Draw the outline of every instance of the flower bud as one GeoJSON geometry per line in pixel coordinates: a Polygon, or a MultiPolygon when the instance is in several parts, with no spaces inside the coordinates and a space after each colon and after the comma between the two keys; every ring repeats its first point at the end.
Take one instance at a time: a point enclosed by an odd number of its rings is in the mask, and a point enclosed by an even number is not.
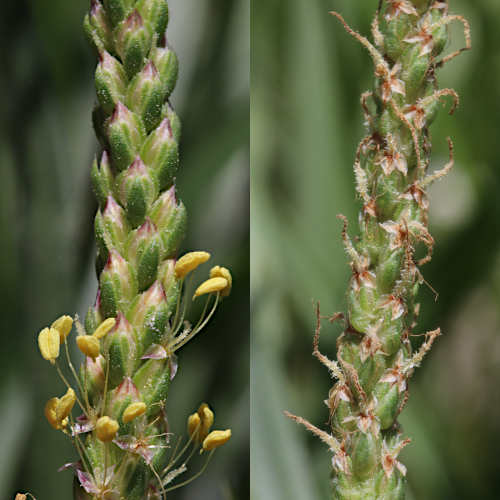
{"type": "Polygon", "coordinates": [[[139,0],[136,4],[137,9],[145,21],[149,22],[156,34],[161,38],[163,35],[166,29],[168,21],[168,11],[167,2],[163,0],[139,0]]]}
{"type": "Polygon", "coordinates": [[[195,269],[201,264],[205,262],[210,258],[210,254],[206,252],[202,251],[197,251],[195,252],[190,252],[186,254],[179,258],[175,266],[174,271],[175,277],[179,280],[184,279],[187,274],[195,269]]]}
{"type": "Polygon", "coordinates": [[[366,433],[360,431],[353,434],[352,437],[352,450],[351,455],[353,472],[358,476],[362,477],[368,475],[376,465],[378,460],[377,445],[377,439],[369,429],[366,433]]]}
{"type": "Polygon", "coordinates": [[[137,335],[134,329],[123,314],[120,311],[117,316],[116,323],[114,327],[108,335],[109,363],[109,377],[112,384],[117,385],[126,377],[132,376],[138,358],[137,345],[137,335]]]}
{"type": "Polygon", "coordinates": [[[133,5],[133,0],[104,0],[104,4],[108,15],[112,23],[116,25],[126,17],[130,12],[133,5]]]}
{"type": "Polygon", "coordinates": [[[60,344],[60,335],[59,331],[53,328],[44,328],[39,334],[38,339],[38,343],[40,351],[44,359],[49,360],[53,364],[55,364],[55,359],[59,356],[60,344]]]}
{"type": "Polygon", "coordinates": [[[127,76],[131,79],[136,73],[142,69],[144,59],[148,54],[151,44],[151,35],[145,25],[143,18],[136,8],[133,12],[122,25],[118,32],[117,37],[116,49],[122,60],[127,76]]]}
{"type": "Polygon", "coordinates": [[[127,310],[128,306],[137,293],[137,285],[132,273],[130,266],[116,250],[110,250],[108,259],[104,269],[100,276],[101,304],[101,308],[102,312],[105,317],[116,317],[118,310],[127,310]]]}
{"type": "Polygon", "coordinates": [[[93,361],[99,356],[100,352],[100,343],[98,339],[90,335],[84,335],[82,336],[77,336],[76,339],[78,347],[82,353],[86,356],[91,357],[93,361]]]}
{"type": "Polygon", "coordinates": [[[120,175],[117,181],[119,189],[120,200],[125,208],[130,222],[134,229],[144,222],[145,218],[148,213],[153,202],[156,198],[158,194],[158,186],[155,174],[149,169],[146,166],[139,156],[136,158],[128,169],[120,175]]]}
{"type": "Polygon", "coordinates": [[[124,423],[125,424],[142,415],[146,412],[147,407],[146,407],[145,403],[141,402],[136,402],[128,406],[125,411],[122,418],[124,423]]]}
{"type": "Polygon", "coordinates": [[[99,166],[96,158],[94,160],[91,171],[92,187],[94,194],[101,208],[105,206],[108,195],[113,193],[114,177],[109,164],[109,156],[107,151],[103,151],[99,166]]]}
{"type": "Polygon", "coordinates": [[[109,250],[114,248],[121,252],[123,252],[124,244],[130,233],[131,229],[126,213],[123,209],[114,199],[110,194],[106,202],[104,212],[97,211],[94,227],[96,237],[96,241],[100,254],[104,260],[107,260],[109,250]]]}
{"type": "Polygon", "coordinates": [[[178,61],[176,53],[170,47],[158,47],[153,56],[153,61],[158,71],[163,84],[167,99],[173,90],[176,84],[178,76],[178,61]]]}
{"type": "Polygon", "coordinates": [[[145,132],[144,127],[139,118],[123,104],[119,101],[116,106],[110,119],[108,126],[107,135],[109,138],[110,149],[112,158],[116,166],[120,171],[126,169],[131,165],[139,151],[145,138],[145,132]]]}
{"type": "Polygon", "coordinates": [[[164,106],[162,115],[168,117],[174,140],[179,143],[181,132],[181,125],[180,120],[177,114],[171,107],[168,101],[167,101],[164,106]]]}
{"type": "Polygon", "coordinates": [[[378,400],[377,409],[374,415],[379,418],[381,431],[389,428],[397,417],[401,401],[400,394],[398,389],[398,385],[396,382],[391,388],[389,383],[380,383],[375,387],[377,388],[376,395],[378,400]]]}
{"type": "Polygon", "coordinates": [[[128,253],[128,257],[137,271],[138,284],[140,292],[145,290],[155,281],[157,277],[160,260],[163,256],[163,244],[155,225],[147,216],[145,221],[137,230],[132,240],[128,253]]]}
{"type": "Polygon", "coordinates": [[[97,438],[102,442],[108,442],[114,439],[119,428],[119,423],[111,419],[107,416],[103,416],[98,420],[96,424],[96,428],[97,438]]]}
{"type": "Polygon", "coordinates": [[[73,322],[73,318],[69,316],[65,315],[59,318],[51,325],[51,329],[56,329],[59,333],[60,341],[61,346],[65,341],[72,328],[73,322]]]}
{"type": "Polygon", "coordinates": [[[432,53],[433,57],[437,57],[445,49],[448,39],[448,29],[447,25],[442,25],[436,28],[433,28],[432,25],[442,19],[442,15],[438,9],[431,9],[430,13],[430,17],[431,27],[430,32],[432,36],[433,46],[432,53]]]}
{"type": "Polygon", "coordinates": [[[177,303],[179,292],[179,284],[175,278],[174,273],[175,263],[175,259],[168,259],[163,262],[158,272],[158,277],[162,284],[165,291],[166,297],[167,306],[170,311],[172,311],[177,303]]]}
{"type": "Polygon", "coordinates": [[[85,363],[82,364],[79,374],[79,378],[81,386],[86,388],[88,397],[91,404],[96,396],[98,396],[105,386],[105,368],[106,362],[103,355],[99,355],[95,360],[89,357],[86,358],[85,363]]]}
{"type": "Polygon", "coordinates": [[[125,84],[126,80],[126,76],[123,67],[117,59],[104,50],[99,54],[99,62],[95,74],[95,83],[97,96],[105,114],[110,116],[118,102],[123,100],[127,89],[125,84]]]}
{"type": "Polygon", "coordinates": [[[85,16],[84,23],[84,31],[89,43],[97,55],[98,55],[102,47],[109,52],[114,52],[112,28],[110,26],[104,9],[100,2],[92,0],[90,13],[85,16]]]}
{"type": "Polygon", "coordinates": [[[172,136],[172,132],[169,119],[165,118],[161,123],[150,135],[144,144],[141,155],[147,165],[154,170],[158,178],[160,191],[172,185],[178,163],[178,144],[172,136]]]}
{"type": "Polygon", "coordinates": [[[140,356],[154,343],[159,344],[166,331],[168,318],[171,314],[167,306],[165,292],[161,283],[157,280],[147,291],[141,294],[131,311],[131,324],[136,327],[139,336],[140,356]]]}
{"type": "Polygon", "coordinates": [[[170,380],[170,367],[169,363],[162,360],[149,359],[141,365],[134,375],[133,380],[135,384],[140,392],[142,401],[146,404],[147,408],[146,417],[152,417],[157,415],[161,412],[162,404],[167,398],[170,380]],[[155,380],[155,384],[151,384],[151,380],[155,380]]]}
{"type": "Polygon", "coordinates": [[[89,335],[93,333],[98,326],[104,321],[104,319],[101,313],[101,301],[100,296],[101,294],[100,289],[97,294],[96,299],[93,306],[89,307],[85,320],[85,330],[89,335]]]}
{"type": "Polygon", "coordinates": [[[404,51],[408,48],[408,44],[404,44],[403,40],[410,31],[413,26],[413,21],[416,17],[412,14],[408,14],[401,12],[388,22],[386,31],[384,35],[384,51],[395,61],[399,60],[404,51]]]}
{"type": "Polygon", "coordinates": [[[160,119],[165,96],[164,87],[157,70],[153,62],[149,61],[146,65],[134,78],[128,87],[127,96],[127,104],[130,109],[142,118],[148,132],[156,126],[160,119]]]}
{"type": "Polygon", "coordinates": [[[402,75],[402,79],[405,83],[405,85],[407,96],[412,96],[420,87],[427,73],[430,60],[430,54],[426,54],[420,55],[420,44],[416,43],[407,51],[403,57],[403,67],[405,69],[402,75]]]}
{"type": "Polygon", "coordinates": [[[225,278],[219,277],[215,277],[217,278],[212,278],[206,281],[199,286],[195,292],[193,299],[202,295],[209,293],[216,293],[227,288],[229,286],[228,282],[225,278]]]}
{"type": "Polygon", "coordinates": [[[231,435],[231,430],[227,429],[229,430],[223,431],[213,431],[207,436],[203,442],[203,450],[208,451],[212,450],[225,444],[230,439],[231,435]]]}

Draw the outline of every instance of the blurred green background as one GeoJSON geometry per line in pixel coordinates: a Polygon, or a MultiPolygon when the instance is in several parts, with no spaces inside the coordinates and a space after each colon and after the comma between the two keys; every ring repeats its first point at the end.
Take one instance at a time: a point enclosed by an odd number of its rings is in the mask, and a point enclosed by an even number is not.
{"type": "MultiPolygon", "coordinates": [[[[328,410],[324,402],[333,383],[325,367],[312,357],[315,317],[310,299],[320,300],[324,316],[346,308],[346,291],[350,271],[341,242],[341,222],[334,217],[341,212],[349,217],[351,237],[356,234],[359,205],[355,203],[353,166],[355,149],[365,133],[359,95],[372,87],[373,64],[367,51],[328,12],[338,10],[354,30],[367,35],[379,0],[251,0],[251,306],[252,328],[251,357],[251,500],[324,500],[329,498],[328,483],[332,457],[323,443],[282,415],[285,409],[327,430],[328,410]]],[[[415,334],[441,327],[443,334],[410,381],[410,401],[399,418],[412,442],[400,456],[408,468],[408,500],[483,499],[498,498],[500,430],[500,286],[500,195],[499,116],[500,82],[499,0],[451,0],[451,13],[464,15],[471,24],[473,49],[450,62],[437,76],[441,87],[455,88],[462,102],[452,117],[448,116],[449,103],[431,128],[433,149],[431,170],[442,167],[448,160],[446,136],[453,138],[456,164],[450,176],[430,189],[430,231],[436,241],[433,260],[422,268],[424,278],[439,294],[438,298],[427,286],[420,287],[421,317],[415,334]]],[[[319,349],[331,358],[335,356],[335,341],[341,329],[324,322],[319,349]]],[[[453,40],[448,53],[464,45],[461,23],[455,22],[450,26],[453,40]]]]}
{"type": "MultiPolygon", "coordinates": [[[[0,335],[0,499],[13,499],[16,491],[31,492],[40,500],[66,500],[71,497],[72,471],[55,472],[61,465],[77,459],[68,439],[48,425],[42,411],[47,399],[66,391],[55,370],[41,358],[37,348],[37,332],[62,314],[84,314],[96,295],[97,283],[93,268],[93,217],[97,207],[90,189],[90,168],[94,153],[98,151],[90,119],[94,100],[93,75],[96,64],[84,39],[82,21],[90,2],[83,0],[21,0],[0,2],[0,335]]],[[[249,0],[169,0],[171,19],[167,36],[180,59],[180,78],[171,100],[184,125],[177,189],[189,212],[189,228],[181,252],[202,249],[212,253],[211,265],[222,264],[231,270],[235,281],[232,295],[222,303],[208,328],[179,352],[179,371],[173,382],[167,406],[171,427],[176,436],[186,435],[187,416],[206,400],[215,412],[215,428],[234,430],[231,441],[214,455],[205,474],[188,486],[172,493],[169,499],[249,499],[249,44],[249,0]]],[[[199,459],[191,474],[204,463],[199,459]]]]}

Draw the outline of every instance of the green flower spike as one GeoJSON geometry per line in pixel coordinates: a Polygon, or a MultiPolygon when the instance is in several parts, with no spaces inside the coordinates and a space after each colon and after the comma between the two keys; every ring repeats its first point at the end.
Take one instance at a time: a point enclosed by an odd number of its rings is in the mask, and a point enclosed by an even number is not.
{"type": "Polygon", "coordinates": [[[462,16],[448,14],[448,1],[389,0],[381,3],[372,25],[373,44],[350,28],[338,13],[332,12],[349,32],[368,50],[374,62],[375,76],[373,89],[363,94],[361,100],[369,132],[359,145],[354,166],[357,193],[362,202],[359,235],[353,243],[347,233],[347,219],[343,217],[342,237],[352,270],[348,291],[348,314],[338,313],[329,319],[338,321],[346,328],[337,341],[337,361],[332,361],[318,351],[320,316],[318,304],[314,354],[337,380],[326,402],[330,410],[331,434],[322,431],[300,417],[288,416],[303,424],[327,444],[334,455],[330,486],[332,498],[336,500],[404,500],[406,468],[396,457],[410,441],[402,438],[402,429],[397,419],[408,399],[408,380],[440,332],[439,328],[426,334],[426,340],[414,354],[409,339],[416,324],[419,308],[416,297],[419,286],[424,281],[419,267],[430,260],[434,243],[427,226],[429,204],[425,190],[431,184],[446,175],[453,165],[453,148],[449,138],[450,162],[441,170],[428,175],[430,147],[429,129],[446,97],[452,97],[451,115],[458,103],[458,97],[452,89],[438,89],[436,75],[438,69],[470,46],[469,26],[462,16]],[[448,25],[453,21],[463,22],[466,42],[464,49],[439,58],[448,43],[448,25]]]}
{"type": "MultiPolygon", "coordinates": [[[[177,196],[174,182],[178,163],[179,120],[167,99],[175,87],[178,71],[177,57],[167,42],[165,32],[168,20],[168,8],[165,0],[91,0],[91,9],[84,21],[85,33],[98,58],[95,81],[98,102],[93,113],[93,124],[103,151],[100,159],[95,159],[91,169],[92,185],[99,206],[94,225],[97,249],[96,265],[99,287],[95,304],[89,308],[84,327],[76,317],[77,346],[86,357],[79,374],[73,369],[67,345],[74,319],[64,315],[39,334],[39,347],[43,357],[56,366],[69,392],[62,399],[52,398],[45,407],[45,414],[51,426],[67,434],[80,455],[81,464],[77,468],[73,492],[75,499],[165,499],[167,491],[178,486],[167,486],[186,470],[195,449],[214,449],[229,439],[230,431],[215,435],[205,444],[209,426],[203,429],[203,439],[190,439],[183,449],[169,454],[169,429],[165,408],[169,387],[177,369],[176,351],[197,334],[212,316],[221,297],[229,294],[232,284],[230,272],[216,265],[209,278],[195,293],[207,296],[203,315],[194,327],[184,320],[194,270],[211,256],[205,252],[191,252],[178,259],[178,250],[186,229],[186,210],[177,196]],[[80,393],[79,400],[56,363],[62,343],[80,393]],[[74,418],[71,411],[76,402],[84,414],[74,418]],[[172,468],[186,452],[180,467],[172,468]]],[[[213,421],[213,415],[207,406],[203,422],[213,421]]]]}

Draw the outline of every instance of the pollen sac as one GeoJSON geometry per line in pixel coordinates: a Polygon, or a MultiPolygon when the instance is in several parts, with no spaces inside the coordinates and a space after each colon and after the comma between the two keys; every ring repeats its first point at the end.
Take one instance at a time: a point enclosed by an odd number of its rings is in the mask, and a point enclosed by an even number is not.
{"type": "Polygon", "coordinates": [[[114,385],[118,384],[126,377],[131,377],[134,371],[138,359],[137,344],[137,334],[135,330],[123,314],[119,312],[117,318],[116,324],[114,328],[108,335],[109,363],[109,380],[114,385]]]}
{"type": "Polygon", "coordinates": [[[197,412],[188,417],[188,435],[192,438],[194,442],[202,442],[208,433],[208,431],[206,431],[201,439],[198,439],[203,430],[201,426],[201,421],[200,417],[197,412]]]}
{"type": "Polygon", "coordinates": [[[77,336],[76,340],[78,347],[82,353],[86,356],[91,357],[94,361],[99,356],[100,352],[100,344],[98,339],[90,335],[84,335],[82,336],[77,336]]]}
{"type": "Polygon", "coordinates": [[[38,343],[40,351],[44,359],[49,360],[53,364],[55,363],[55,359],[59,356],[60,344],[60,335],[59,331],[53,328],[44,328],[39,334],[38,339],[38,343]]]}
{"type": "Polygon", "coordinates": [[[124,424],[125,424],[142,415],[146,412],[147,407],[146,407],[145,403],[141,402],[136,402],[128,406],[123,414],[123,420],[124,424]]]}
{"type": "MultiPolygon", "coordinates": [[[[136,9],[121,26],[118,32],[117,37],[116,49],[122,60],[127,76],[131,78],[142,69],[145,57],[147,56],[151,45],[151,36],[149,31],[146,26],[142,17],[136,9]]],[[[114,0],[118,2],[121,0],[114,0]]]]}
{"type": "Polygon", "coordinates": [[[119,101],[116,106],[110,118],[106,135],[109,137],[109,145],[113,161],[120,172],[130,166],[135,159],[146,137],[146,133],[141,119],[134,113],[127,108],[123,103],[119,101]]]}
{"type": "Polygon", "coordinates": [[[59,404],[59,398],[55,397],[49,400],[46,404],[44,410],[45,415],[50,424],[54,429],[58,430],[62,429],[62,425],[60,421],[56,417],[56,411],[59,404]]]}
{"type": "Polygon", "coordinates": [[[164,36],[168,21],[168,9],[166,1],[162,0],[140,0],[136,3],[136,7],[145,21],[149,22],[156,34],[160,37],[164,36]]]}
{"type": "Polygon", "coordinates": [[[167,98],[171,94],[176,84],[178,76],[178,61],[176,53],[169,48],[158,47],[154,53],[153,60],[158,70],[159,74],[164,86],[164,90],[167,98]]]}
{"type": "Polygon", "coordinates": [[[203,450],[208,451],[214,449],[223,445],[228,442],[231,436],[231,430],[227,429],[229,430],[223,431],[213,431],[207,436],[203,442],[203,450]]]}
{"type": "Polygon", "coordinates": [[[227,280],[228,284],[225,288],[220,291],[220,297],[224,297],[229,295],[231,291],[232,285],[232,277],[230,273],[225,267],[216,266],[211,269],[210,274],[210,278],[221,277],[227,280]]]}
{"type": "Polygon", "coordinates": [[[126,211],[130,222],[133,228],[136,228],[144,222],[145,218],[148,213],[153,202],[158,195],[158,182],[155,175],[144,163],[138,156],[132,164],[117,180],[119,187],[120,200],[126,211]]]}
{"type": "Polygon", "coordinates": [[[141,117],[148,132],[156,126],[160,119],[165,95],[163,83],[153,62],[149,61],[146,65],[133,79],[128,88],[126,101],[129,108],[139,116],[141,117]]]}
{"type": "Polygon", "coordinates": [[[174,269],[174,273],[175,277],[179,280],[184,279],[187,274],[195,269],[201,264],[205,262],[210,258],[210,254],[206,252],[202,251],[197,251],[188,253],[182,256],[177,262],[174,269]]]}
{"type": "Polygon", "coordinates": [[[136,281],[129,263],[115,250],[110,250],[107,262],[100,276],[101,304],[101,311],[105,317],[116,317],[118,310],[127,310],[128,306],[137,293],[137,286],[136,281]]]}
{"type": "Polygon", "coordinates": [[[102,442],[108,442],[114,439],[119,428],[119,423],[111,419],[107,416],[103,416],[97,421],[96,426],[96,430],[97,438],[102,442]]]}
{"type": "Polygon", "coordinates": [[[141,152],[141,156],[149,167],[156,172],[160,189],[164,189],[168,188],[172,185],[178,164],[178,145],[174,138],[169,119],[165,118],[156,129],[152,131],[145,143],[141,152]]]}
{"type": "Polygon", "coordinates": [[[116,322],[116,318],[108,318],[94,331],[93,336],[98,339],[100,339],[106,335],[114,326],[116,322]]]}
{"type": "Polygon", "coordinates": [[[76,401],[76,398],[74,390],[70,388],[68,388],[67,392],[60,400],[56,409],[56,419],[61,422],[68,416],[72,409],[76,401]]]}
{"type": "Polygon", "coordinates": [[[73,318],[67,315],[64,315],[57,319],[51,326],[51,328],[59,331],[60,341],[61,346],[65,341],[72,328],[73,322],[73,318]]]}
{"type": "Polygon", "coordinates": [[[200,285],[195,292],[194,298],[209,293],[216,293],[226,289],[229,285],[228,280],[224,278],[220,277],[214,277],[216,278],[211,278],[200,285]]]}
{"type": "Polygon", "coordinates": [[[209,430],[213,423],[214,419],[214,415],[207,404],[206,403],[202,403],[199,408],[198,410],[198,414],[201,420],[202,427],[209,430]]]}
{"type": "Polygon", "coordinates": [[[95,83],[97,96],[105,114],[110,116],[118,102],[124,100],[126,89],[125,83],[127,78],[124,71],[123,67],[117,59],[113,57],[106,51],[101,51],[99,58],[99,63],[96,70],[95,77],[95,83]]]}

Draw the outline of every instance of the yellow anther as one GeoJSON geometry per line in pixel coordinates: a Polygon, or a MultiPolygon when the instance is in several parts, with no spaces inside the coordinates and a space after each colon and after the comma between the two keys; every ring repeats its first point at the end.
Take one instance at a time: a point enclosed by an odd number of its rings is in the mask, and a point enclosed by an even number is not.
{"type": "Polygon", "coordinates": [[[60,400],[56,409],[56,418],[59,422],[63,423],[64,421],[71,411],[75,403],[76,399],[75,393],[73,389],[68,388],[67,392],[60,400]]]}
{"type": "Polygon", "coordinates": [[[210,258],[210,254],[206,252],[202,251],[197,251],[188,253],[181,257],[177,262],[174,268],[174,274],[175,278],[179,280],[184,279],[186,275],[197,267],[201,264],[205,262],[210,258]]]}
{"type": "Polygon", "coordinates": [[[146,412],[146,404],[143,402],[137,402],[129,405],[124,412],[122,419],[124,424],[125,424],[146,412]]]}
{"type": "Polygon", "coordinates": [[[215,277],[217,278],[212,278],[206,281],[199,286],[196,290],[193,299],[207,293],[215,293],[225,289],[228,285],[228,280],[220,277],[215,277]]]}
{"type": "Polygon", "coordinates": [[[73,318],[67,315],[64,315],[57,319],[51,326],[51,328],[56,330],[59,332],[60,340],[60,344],[63,344],[65,341],[72,328],[73,322],[73,318]]]}
{"type": "Polygon", "coordinates": [[[211,269],[210,274],[210,278],[214,278],[219,277],[224,278],[229,282],[226,288],[220,291],[220,297],[224,297],[229,295],[231,291],[232,285],[232,277],[228,269],[218,266],[216,266],[211,269]]]}
{"type": "Polygon", "coordinates": [[[44,410],[45,415],[47,419],[52,427],[58,430],[62,428],[61,423],[56,417],[56,411],[60,401],[58,397],[54,397],[47,401],[44,410]]]}
{"type": "Polygon", "coordinates": [[[112,329],[116,322],[116,318],[108,318],[97,328],[93,334],[94,338],[100,339],[103,337],[112,329]]]}
{"type": "Polygon", "coordinates": [[[92,358],[94,362],[100,353],[100,345],[99,341],[96,337],[89,335],[76,336],[77,345],[83,354],[92,358]]]}
{"type": "MultiPolygon", "coordinates": [[[[200,429],[201,425],[200,426],[201,420],[198,414],[199,413],[194,413],[188,417],[188,433],[190,437],[193,437],[193,435],[196,431],[200,429]]],[[[193,441],[197,441],[196,436],[193,439],[193,441]]]]}
{"type": "Polygon", "coordinates": [[[39,334],[38,339],[38,343],[40,351],[44,359],[49,360],[53,364],[55,363],[55,359],[59,356],[60,344],[60,338],[59,333],[56,329],[52,328],[44,328],[39,334]]]}
{"type": "Polygon", "coordinates": [[[119,423],[111,419],[107,416],[103,416],[98,420],[96,424],[96,428],[97,438],[102,442],[108,442],[114,439],[119,428],[119,423]]]}
{"type": "Polygon", "coordinates": [[[213,413],[210,409],[206,403],[202,403],[199,408],[197,412],[189,416],[188,421],[188,432],[190,437],[192,437],[194,442],[202,443],[207,436],[214,419],[213,413]]]}
{"type": "Polygon", "coordinates": [[[227,429],[229,430],[223,431],[213,431],[207,436],[203,442],[203,450],[208,451],[221,446],[229,440],[231,436],[231,430],[227,429]]]}
{"type": "Polygon", "coordinates": [[[203,409],[202,425],[205,429],[209,430],[212,425],[214,420],[214,415],[208,406],[203,409]]]}

